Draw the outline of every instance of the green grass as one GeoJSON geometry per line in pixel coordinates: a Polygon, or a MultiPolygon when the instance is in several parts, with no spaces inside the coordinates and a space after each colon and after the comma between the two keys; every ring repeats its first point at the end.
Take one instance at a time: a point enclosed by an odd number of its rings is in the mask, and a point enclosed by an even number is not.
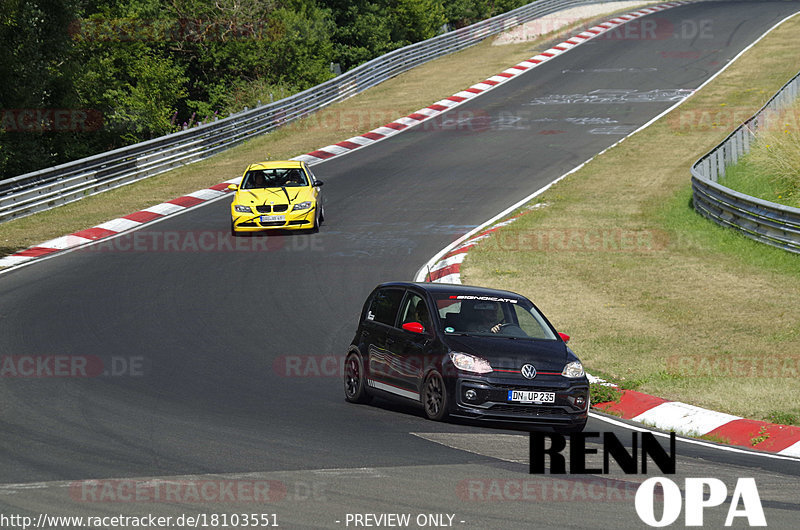
{"type": "MultiPolygon", "coordinates": [[[[659,223],[670,234],[673,248],[695,253],[710,255],[718,254],[726,256],[747,265],[800,279],[800,272],[797,255],[769,246],[746,237],[737,231],[720,226],[697,214],[692,205],[692,192],[691,185],[687,183],[655,212],[659,223]]],[[[733,188],[745,193],[749,192],[733,188]]]]}
{"type": "Polygon", "coordinates": [[[787,425],[800,425],[800,413],[794,413],[783,411],[773,411],[768,414],[763,420],[778,424],[787,425]]]}
{"type": "Polygon", "coordinates": [[[695,438],[708,441],[715,443],[730,445],[731,443],[730,439],[719,435],[711,434],[704,434],[706,435],[692,436],[695,438]]]}
{"type": "Polygon", "coordinates": [[[619,402],[622,395],[622,392],[615,387],[593,383],[590,386],[590,402],[594,404],[610,402],[619,402]]]}
{"type": "Polygon", "coordinates": [[[761,167],[753,162],[752,157],[744,156],[736,165],[727,167],[725,177],[719,179],[719,184],[748,195],[783,205],[800,208],[800,195],[792,190],[776,184],[768,173],[761,167]]]}

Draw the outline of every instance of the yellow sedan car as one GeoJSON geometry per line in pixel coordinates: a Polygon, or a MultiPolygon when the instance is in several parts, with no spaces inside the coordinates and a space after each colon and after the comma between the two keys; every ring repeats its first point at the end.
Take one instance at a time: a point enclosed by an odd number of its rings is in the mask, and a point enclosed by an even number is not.
{"type": "Polygon", "coordinates": [[[324,183],[316,179],[306,164],[301,161],[269,161],[253,164],[247,167],[239,185],[231,184],[228,189],[236,191],[231,207],[231,232],[234,236],[240,233],[262,231],[272,229],[304,229],[317,230],[324,219],[324,209],[320,187],[324,183]]]}

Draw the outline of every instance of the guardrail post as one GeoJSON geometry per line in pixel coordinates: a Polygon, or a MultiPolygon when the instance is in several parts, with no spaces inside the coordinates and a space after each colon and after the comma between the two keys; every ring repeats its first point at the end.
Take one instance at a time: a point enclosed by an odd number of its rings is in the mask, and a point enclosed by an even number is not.
{"type": "Polygon", "coordinates": [[[712,181],[716,182],[718,178],[718,172],[717,157],[715,153],[708,157],[709,169],[708,178],[712,181]]]}
{"type": "Polygon", "coordinates": [[[724,148],[717,151],[717,180],[720,178],[724,178],[725,174],[725,165],[724,152],[724,148]]]}
{"type": "Polygon", "coordinates": [[[709,158],[706,158],[702,160],[702,170],[701,172],[705,177],[710,179],[711,171],[711,162],[709,158]]]}

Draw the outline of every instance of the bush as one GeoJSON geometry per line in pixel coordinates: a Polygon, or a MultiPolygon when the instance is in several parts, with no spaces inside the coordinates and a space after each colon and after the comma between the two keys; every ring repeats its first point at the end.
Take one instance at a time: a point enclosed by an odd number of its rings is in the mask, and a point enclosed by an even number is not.
{"type": "Polygon", "coordinates": [[[617,387],[599,384],[600,383],[590,383],[590,398],[593,405],[610,402],[619,402],[623,392],[617,387]]]}
{"type": "Polygon", "coordinates": [[[756,143],[756,147],[751,153],[750,159],[752,163],[761,166],[771,182],[780,194],[790,196],[800,193],[800,131],[796,126],[783,128],[779,131],[772,130],[761,133],[756,143]]]}
{"type": "Polygon", "coordinates": [[[796,207],[800,204],[800,127],[796,117],[800,115],[800,103],[796,103],[793,107],[778,113],[767,115],[768,121],[757,133],[750,152],[736,165],[728,169],[721,183],[744,193],[774,202],[796,207]]]}
{"type": "Polygon", "coordinates": [[[774,411],[769,413],[765,420],[774,423],[784,425],[800,425],[800,417],[796,414],[785,412],[778,411],[774,411]]]}

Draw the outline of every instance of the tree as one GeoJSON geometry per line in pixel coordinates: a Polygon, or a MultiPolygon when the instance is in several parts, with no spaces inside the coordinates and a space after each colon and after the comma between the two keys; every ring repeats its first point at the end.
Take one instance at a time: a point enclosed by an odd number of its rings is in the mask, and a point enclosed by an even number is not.
{"type": "Polygon", "coordinates": [[[403,45],[421,41],[432,37],[439,33],[446,21],[444,9],[441,2],[434,0],[397,0],[392,11],[392,34],[393,40],[403,45]]]}
{"type": "Polygon", "coordinates": [[[21,112],[33,111],[42,114],[49,110],[74,108],[78,102],[71,87],[71,77],[77,67],[69,58],[70,40],[66,29],[79,11],[75,0],[5,0],[0,5],[0,69],[3,82],[0,86],[0,108],[3,112],[3,129],[0,133],[0,174],[5,178],[46,167],[83,151],[75,148],[70,132],[51,131],[52,123],[41,123],[31,128],[22,128],[18,118],[21,112]]]}
{"type": "Polygon", "coordinates": [[[185,67],[170,54],[166,29],[171,25],[154,7],[151,1],[110,6],[81,20],[73,37],[74,43],[72,52],[84,66],[75,76],[74,83],[77,94],[83,104],[100,112],[104,117],[102,136],[106,149],[145,140],[175,131],[178,127],[171,119],[181,101],[187,95],[185,67]]]}
{"type": "Polygon", "coordinates": [[[392,39],[392,29],[390,12],[387,5],[364,0],[350,2],[346,0],[330,0],[325,3],[331,9],[335,27],[333,35],[333,57],[332,61],[340,64],[343,72],[399,47],[392,39]]]}

